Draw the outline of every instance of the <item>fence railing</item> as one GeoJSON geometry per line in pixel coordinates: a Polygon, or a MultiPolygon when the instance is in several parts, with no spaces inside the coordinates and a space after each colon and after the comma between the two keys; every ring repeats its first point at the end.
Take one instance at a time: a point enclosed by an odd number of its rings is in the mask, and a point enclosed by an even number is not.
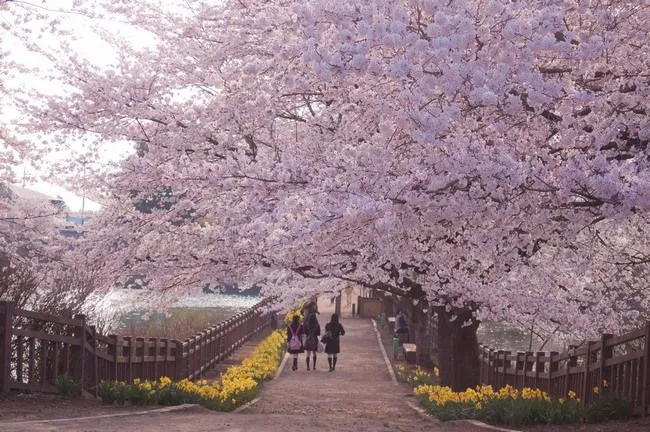
{"type": "Polygon", "coordinates": [[[216,364],[226,358],[249,338],[270,324],[270,314],[265,310],[274,298],[266,298],[254,306],[183,341],[165,338],[128,337],[117,335],[103,335],[97,332],[95,326],[88,325],[83,314],[70,319],[20,309],[10,302],[0,302],[0,392],[8,392],[12,390],[25,390],[41,392],[56,392],[56,379],[62,375],[68,375],[78,380],[84,390],[96,395],[101,380],[116,380],[131,381],[136,378],[153,380],[166,376],[176,380],[184,378],[199,379],[216,364]]]}
{"type": "Polygon", "coordinates": [[[496,351],[488,347],[482,347],[480,352],[481,362],[480,376],[482,384],[492,384],[496,389],[508,384],[516,388],[531,387],[539,388],[556,397],[566,398],[570,390],[576,392],[576,397],[587,403],[607,392],[614,392],[627,398],[631,401],[638,414],[647,416],[650,400],[650,321],[645,327],[619,336],[604,334],[599,341],[590,341],[580,347],[570,346],[566,352],[524,352],[496,351]],[[594,387],[598,387],[598,391],[594,393],[594,387]]]}

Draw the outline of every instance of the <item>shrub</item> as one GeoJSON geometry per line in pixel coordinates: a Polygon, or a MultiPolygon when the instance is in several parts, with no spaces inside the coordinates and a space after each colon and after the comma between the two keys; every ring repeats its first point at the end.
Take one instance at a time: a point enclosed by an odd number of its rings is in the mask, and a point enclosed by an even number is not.
{"type": "Polygon", "coordinates": [[[76,380],[70,376],[66,374],[57,376],[55,383],[58,392],[65,397],[76,398],[81,396],[82,392],[81,384],[76,380]]]}
{"type": "Polygon", "coordinates": [[[438,368],[434,367],[433,373],[427,372],[418,365],[411,371],[407,366],[400,365],[395,368],[396,377],[398,381],[408,383],[412,387],[416,387],[422,385],[432,385],[435,381],[435,377],[439,376],[438,368]]]}
{"type": "Polygon", "coordinates": [[[609,392],[600,396],[585,407],[584,414],[585,423],[595,423],[618,419],[630,417],[633,414],[631,401],[627,398],[616,393],[609,392]]]}
{"type": "Polygon", "coordinates": [[[99,395],[101,399],[104,404],[113,404],[115,398],[113,390],[114,382],[106,380],[102,380],[99,385],[99,395]]]}

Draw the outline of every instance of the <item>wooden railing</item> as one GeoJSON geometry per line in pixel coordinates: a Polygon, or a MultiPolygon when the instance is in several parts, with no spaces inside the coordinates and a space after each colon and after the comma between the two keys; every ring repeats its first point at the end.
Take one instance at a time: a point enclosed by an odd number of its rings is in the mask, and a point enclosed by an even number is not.
{"type": "Polygon", "coordinates": [[[583,402],[589,402],[599,396],[593,391],[594,387],[599,387],[599,393],[608,392],[615,392],[628,398],[639,415],[647,415],[650,401],[650,321],[645,327],[620,336],[604,334],[599,341],[590,341],[579,347],[571,347],[565,352],[523,352],[497,351],[483,346],[480,352],[481,362],[480,376],[482,384],[492,384],[496,389],[508,384],[516,388],[533,387],[541,389],[556,397],[566,398],[569,391],[573,391],[583,402]]]}
{"type": "Polygon", "coordinates": [[[269,297],[250,308],[183,341],[173,339],[132,337],[99,334],[94,326],[87,325],[85,317],[81,314],[73,319],[60,318],[52,315],[18,309],[11,302],[0,302],[0,392],[8,392],[12,390],[25,390],[43,392],[57,392],[55,382],[60,375],[68,375],[79,381],[83,389],[95,395],[102,380],[116,380],[131,381],[136,378],[153,380],[165,376],[176,380],[184,378],[199,379],[216,364],[226,358],[253,335],[269,325],[271,315],[265,310],[274,300],[269,297]]]}

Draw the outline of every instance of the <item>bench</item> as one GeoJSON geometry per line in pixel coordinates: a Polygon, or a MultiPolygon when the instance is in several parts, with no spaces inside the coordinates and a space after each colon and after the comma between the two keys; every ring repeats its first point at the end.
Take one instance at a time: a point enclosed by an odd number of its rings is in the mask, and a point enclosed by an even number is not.
{"type": "Polygon", "coordinates": [[[408,363],[415,363],[416,361],[416,344],[408,343],[404,343],[402,346],[403,351],[405,360],[408,363]]]}
{"type": "Polygon", "coordinates": [[[397,333],[393,334],[399,339],[399,343],[401,344],[408,343],[409,341],[409,334],[407,333],[397,333]]]}

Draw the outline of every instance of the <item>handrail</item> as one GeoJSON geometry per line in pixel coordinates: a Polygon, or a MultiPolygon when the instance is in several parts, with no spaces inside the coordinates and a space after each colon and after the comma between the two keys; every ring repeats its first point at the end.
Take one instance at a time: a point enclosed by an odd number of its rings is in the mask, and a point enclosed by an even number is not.
{"type": "Polygon", "coordinates": [[[106,380],[158,379],[164,375],[176,379],[201,377],[216,364],[227,357],[253,335],[270,324],[269,314],[264,313],[264,307],[274,302],[276,297],[268,297],[249,308],[219,323],[202,330],[181,341],[170,338],[151,338],[117,335],[103,335],[97,332],[94,326],[88,325],[83,314],[71,319],[15,308],[14,303],[0,302],[0,393],[14,389],[53,390],[57,375],[68,374],[79,380],[86,391],[97,393],[99,381],[106,380]],[[55,333],[47,329],[37,330],[28,327],[14,327],[14,316],[65,325],[69,327],[55,326],[55,333]]]}

